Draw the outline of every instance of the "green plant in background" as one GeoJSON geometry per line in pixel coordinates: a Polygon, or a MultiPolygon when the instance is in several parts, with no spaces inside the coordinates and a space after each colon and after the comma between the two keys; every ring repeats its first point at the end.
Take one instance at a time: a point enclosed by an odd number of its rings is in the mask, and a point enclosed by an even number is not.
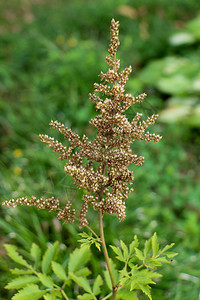
{"type": "Polygon", "coordinates": [[[155,284],[155,280],[162,276],[155,271],[164,263],[170,263],[172,257],[177,254],[168,251],[174,244],[168,245],[160,250],[156,233],[146,241],[143,250],[139,249],[139,244],[137,235],[128,246],[120,240],[120,247],[110,246],[120,262],[116,267],[109,256],[104,236],[103,217],[104,213],[117,214],[118,220],[123,221],[126,216],[126,208],[125,201],[132,190],[133,172],[126,168],[131,164],[142,165],[144,158],[132,153],[130,146],[134,140],[141,140],[158,142],[162,136],[149,133],[146,129],[150,125],[154,124],[158,116],[154,114],[145,121],[140,121],[142,114],[137,113],[130,123],[124,113],[131,106],[144,100],[146,93],[135,97],[130,94],[124,94],[124,88],[131,70],[131,66],[119,72],[120,62],[116,55],[119,44],[118,31],[119,22],[111,20],[111,43],[108,50],[109,54],[106,58],[106,62],[110,67],[106,73],[101,72],[100,77],[103,83],[94,84],[94,94],[89,95],[90,100],[96,104],[96,109],[100,110],[100,114],[89,122],[97,129],[97,135],[92,143],[84,134],[82,138],[69,128],[56,121],[51,121],[50,126],[54,128],[68,140],[69,148],[47,135],[40,135],[40,139],[60,155],[59,159],[68,161],[65,166],[65,172],[72,176],[77,187],[84,190],[80,212],[78,218],[70,200],[63,209],[59,207],[61,202],[53,197],[47,198],[23,197],[16,200],[12,199],[3,203],[4,205],[14,207],[18,205],[33,206],[50,211],[57,211],[57,217],[67,223],[74,223],[75,219],[79,221],[79,227],[85,227],[90,231],[90,235],[83,231],[81,235],[82,248],[74,251],[70,256],[67,273],[62,265],[55,261],[58,245],[57,241],[47,250],[41,259],[41,249],[34,243],[31,248],[30,255],[35,261],[35,265],[30,264],[19,255],[15,247],[10,245],[5,246],[11,259],[26,268],[24,269],[15,269],[11,272],[16,275],[23,275],[16,278],[7,285],[8,289],[18,288],[19,292],[11,299],[28,299],[33,293],[35,298],[53,299],[60,298],[70,299],[74,284],[84,289],[78,295],[78,299],[95,299],[98,294],[104,299],[110,298],[115,299],[138,299],[139,294],[134,291],[143,291],[151,300],[150,284],[155,284]],[[87,278],[90,274],[89,269],[85,266],[88,261],[89,247],[93,244],[103,252],[106,264],[106,269],[103,273],[107,286],[102,288],[103,280],[101,274],[95,278],[87,278]],[[87,214],[89,205],[98,212],[99,235],[89,225],[87,214]],[[63,284],[57,284],[57,279],[62,280],[63,284]],[[47,275],[51,271],[51,276],[47,275]]]}
{"type": "Polygon", "coordinates": [[[155,87],[160,92],[168,95],[167,106],[160,112],[160,121],[168,123],[186,124],[192,127],[200,127],[200,106],[199,102],[200,84],[200,77],[199,46],[200,34],[199,36],[200,28],[200,16],[199,16],[185,24],[183,29],[177,30],[171,34],[168,43],[170,46],[170,54],[166,55],[164,58],[156,59],[148,63],[144,69],[138,74],[138,78],[133,80],[132,84],[138,84],[142,87],[147,86],[155,87]]]}

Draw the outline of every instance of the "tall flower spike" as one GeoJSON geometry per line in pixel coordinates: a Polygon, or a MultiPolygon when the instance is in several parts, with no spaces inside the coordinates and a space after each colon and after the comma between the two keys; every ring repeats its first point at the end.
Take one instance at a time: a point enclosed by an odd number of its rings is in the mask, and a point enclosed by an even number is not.
{"type": "MultiPolygon", "coordinates": [[[[68,147],[46,135],[40,135],[40,140],[48,145],[48,147],[52,147],[54,152],[58,152],[61,160],[67,160],[64,171],[72,176],[78,188],[84,189],[83,201],[79,212],[79,227],[87,226],[88,222],[86,215],[88,210],[88,205],[92,206],[94,210],[101,210],[102,213],[117,214],[118,220],[123,221],[126,215],[126,206],[125,202],[129,194],[133,190],[131,187],[134,177],[132,172],[127,168],[131,164],[143,165],[144,157],[133,154],[130,145],[136,140],[141,140],[158,142],[162,137],[146,130],[148,126],[154,124],[158,116],[154,114],[145,121],[140,121],[142,114],[137,113],[130,123],[124,113],[129,107],[144,100],[147,95],[145,93],[135,96],[125,93],[125,86],[128,80],[128,77],[132,70],[131,65],[118,73],[120,62],[116,55],[119,44],[119,23],[112,19],[110,28],[111,36],[111,41],[106,59],[109,68],[106,73],[100,72],[101,83],[94,83],[94,93],[89,95],[89,100],[96,104],[96,109],[101,112],[94,118],[90,120],[90,124],[96,128],[97,134],[93,142],[89,141],[85,134],[81,139],[79,135],[74,132],[69,128],[57,121],[50,121],[50,127],[54,128],[68,140],[68,147]]],[[[64,209],[60,209],[59,205],[59,201],[52,198],[44,200],[43,198],[37,199],[34,195],[30,199],[27,197],[15,200],[5,201],[3,204],[7,206],[26,205],[34,205],[41,209],[56,210],[58,211],[57,215],[59,219],[73,223],[75,216],[75,210],[71,209],[72,203],[68,201],[64,209]]]]}

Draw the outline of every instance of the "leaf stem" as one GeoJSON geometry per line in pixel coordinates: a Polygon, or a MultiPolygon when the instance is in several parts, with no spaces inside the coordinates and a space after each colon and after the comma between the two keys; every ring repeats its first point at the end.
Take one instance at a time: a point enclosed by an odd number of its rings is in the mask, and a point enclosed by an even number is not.
{"type": "Polygon", "coordinates": [[[112,285],[112,290],[113,288],[112,295],[112,299],[115,300],[116,298],[116,293],[117,291],[114,279],[113,274],[111,267],[110,260],[108,254],[106,245],[104,235],[103,224],[102,220],[103,221],[102,211],[100,208],[98,211],[99,229],[100,236],[101,240],[102,248],[104,255],[107,266],[111,281],[112,285]]]}
{"type": "MultiPolygon", "coordinates": [[[[85,225],[84,227],[85,227],[91,232],[92,232],[93,235],[98,239],[99,239],[99,237],[95,232],[89,225],[85,225]]],[[[74,219],[79,221],[80,220],[76,217],[74,217],[74,219]]]]}
{"type": "Polygon", "coordinates": [[[63,296],[66,300],[70,300],[69,299],[65,293],[64,290],[61,289],[61,292],[63,296]]]}

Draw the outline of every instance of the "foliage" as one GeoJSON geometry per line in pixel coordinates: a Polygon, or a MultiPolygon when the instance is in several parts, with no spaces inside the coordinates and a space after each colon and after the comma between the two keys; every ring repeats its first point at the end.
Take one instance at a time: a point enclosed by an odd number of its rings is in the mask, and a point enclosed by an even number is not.
{"type": "MultiPolygon", "coordinates": [[[[155,87],[160,92],[168,95],[167,106],[160,114],[161,121],[166,122],[172,122],[184,124],[187,124],[194,127],[200,127],[200,107],[199,103],[200,81],[200,74],[199,72],[200,66],[198,57],[200,48],[198,47],[200,26],[200,16],[197,16],[196,18],[186,24],[184,28],[172,34],[169,39],[169,43],[171,48],[170,54],[166,57],[153,60],[139,73],[137,80],[143,85],[147,85],[155,87]]],[[[134,78],[132,83],[134,86],[134,78]]]]}
{"type": "MultiPolygon", "coordinates": [[[[73,295],[79,299],[96,299],[98,295],[106,299],[110,294],[109,290],[113,289],[106,269],[101,276],[100,274],[94,279],[91,273],[87,266],[90,256],[90,252],[89,247],[83,246],[79,249],[75,249],[70,255],[68,263],[65,267],[58,262],[59,243],[55,241],[43,254],[41,249],[37,244],[33,243],[30,250],[31,263],[29,263],[20,255],[17,247],[12,245],[4,244],[9,257],[20,266],[10,270],[14,277],[6,286],[6,289],[13,289],[17,290],[12,299],[24,299],[25,300],[31,297],[36,300],[41,298],[46,299],[54,299],[59,298],[70,299],[71,291],[75,289],[76,284],[82,293],[73,295]],[[103,288],[104,284],[107,283],[107,287],[103,288]]],[[[120,241],[122,250],[115,246],[110,246],[115,253],[118,260],[124,263],[124,267],[120,271],[119,276],[115,268],[117,276],[119,295],[117,299],[123,299],[124,295],[137,298],[135,290],[141,290],[152,300],[149,284],[155,284],[154,279],[158,278],[162,275],[154,271],[164,263],[170,263],[172,257],[177,254],[167,251],[174,245],[165,246],[165,249],[159,249],[159,245],[157,242],[156,232],[153,237],[146,241],[143,252],[138,249],[139,243],[136,235],[132,243],[127,247],[123,241],[120,241]]]]}

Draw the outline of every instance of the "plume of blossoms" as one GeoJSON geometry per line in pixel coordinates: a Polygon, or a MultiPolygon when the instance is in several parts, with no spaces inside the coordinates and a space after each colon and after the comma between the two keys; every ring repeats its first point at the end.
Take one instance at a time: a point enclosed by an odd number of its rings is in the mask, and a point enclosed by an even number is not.
{"type": "MultiPolygon", "coordinates": [[[[119,23],[112,19],[110,28],[111,34],[111,40],[106,61],[109,67],[106,73],[101,72],[99,75],[102,83],[94,83],[94,93],[89,95],[89,100],[96,104],[96,109],[101,112],[94,119],[90,119],[90,124],[96,128],[98,134],[92,143],[84,134],[82,138],[69,128],[57,121],[51,121],[50,126],[55,129],[65,137],[68,141],[68,148],[64,145],[48,135],[40,135],[40,140],[45,143],[60,155],[59,159],[68,161],[65,166],[65,172],[71,175],[78,188],[84,189],[85,193],[83,196],[82,203],[79,214],[79,223],[80,227],[88,225],[87,214],[89,204],[96,210],[101,210],[102,213],[117,214],[119,220],[124,221],[126,214],[126,206],[125,202],[129,194],[133,190],[131,187],[134,177],[132,172],[127,168],[131,164],[143,165],[144,157],[133,154],[130,145],[136,140],[141,140],[158,142],[162,137],[146,130],[148,126],[154,124],[158,116],[156,113],[144,121],[141,121],[142,114],[137,113],[130,123],[124,113],[128,108],[134,104],[142,102],[147,95],[144,93],[135,97],[133,95],[125,93],[125,85],[132,70],[130,66],[119,72],[120,62],[116,55],[119,44],[119,23]]],[[[40,208],[45,208],[51,211],[58,210],[57,218],[62,219],[66,222],[74,222],[75,210],[71,208],[71,204],[69,200],[64,209],[60,209],[59,205],[59,201],[52,198],[44,200],[43,198],[37,199],[33,196],[29,199],[26,197],[15,200],[5,201],[3,204],[7,206],[26,205],[34,205],[40,208]]]]}

